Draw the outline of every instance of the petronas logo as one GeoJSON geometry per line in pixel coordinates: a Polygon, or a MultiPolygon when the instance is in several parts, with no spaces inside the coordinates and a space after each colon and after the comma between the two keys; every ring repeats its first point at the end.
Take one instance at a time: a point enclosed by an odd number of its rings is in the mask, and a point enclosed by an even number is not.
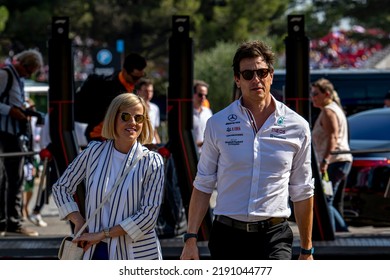
{"type": "Polygon", "coordinates": [[[283,116],[284,117],[279,117],[278,121],[277,119],[277,124],[279,125],[283,125],[284,123],[284,121],[285,117],[283,116]]]}

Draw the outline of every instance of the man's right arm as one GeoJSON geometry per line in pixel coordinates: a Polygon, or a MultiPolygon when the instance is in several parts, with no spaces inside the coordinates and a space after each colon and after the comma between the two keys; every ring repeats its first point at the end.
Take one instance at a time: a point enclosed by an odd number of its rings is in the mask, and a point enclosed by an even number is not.
{"type": "MultiPolygon", "coordinates": [[[[198,233],[199,228],[208,210],[210,201],[211,194],[205,193],[194,188],[193,188],[190,202],[189,211],[189,217],[188,222],[187,233],[198,233]]],[[[197,238],[189,238],[185,243],[180,259],[184,260],[195,259],[199,259],[199,254],[197,244],[197,238]]]]}

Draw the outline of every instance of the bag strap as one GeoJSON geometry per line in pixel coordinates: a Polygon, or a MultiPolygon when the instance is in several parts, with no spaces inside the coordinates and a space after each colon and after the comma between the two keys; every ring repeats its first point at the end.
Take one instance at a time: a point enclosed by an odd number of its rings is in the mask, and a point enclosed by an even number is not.
{"type": "Polygon", "coordinates": [[[4,102],[2,101],[9,96],[9,92],[12,86],[12,78],[13,78],[9,69],[5,68],[2,68],[2,70],[3,70],[7,73],[8,77],[7,78],[7,82],[6,86],[4,90],[0,95],[0,102],[4,102]]]}
{"type": "Polygon", "coordinates": [[[120,179],[116,181],[116,182],[109,192],[103,199],[100,204],[95,210],[93,213],[85,223],[76,234],[74,237],[76,238],[80,236],[83,231],[85,230],[88,225],[88,224],[103,206],[104,204],[111,195],[115,190],[123,181],[127,175],[130,170],[135,166],[137,162],[143,158],[149,151],[144,151],[124,172],[120,179]]]}

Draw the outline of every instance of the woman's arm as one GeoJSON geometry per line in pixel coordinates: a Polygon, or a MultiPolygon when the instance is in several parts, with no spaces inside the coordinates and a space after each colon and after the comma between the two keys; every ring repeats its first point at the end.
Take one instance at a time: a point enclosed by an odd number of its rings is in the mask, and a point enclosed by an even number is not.
{"type": "MultiPolygon", "coordinates": [[[[156,224],[161,204],[164,185],[164,163],[161,155],[155,152],[149,152],[146,164],[148,164],[146,174],[143,179],[142,189],[142,196],[139,203],[138,211],[137,211],[119,224],[133,240],[137,240],[154,228],[156,224]]],[[[139,169],[142,170],[142,165],[139,169]]]]}
{"type": "Polygon", "coordinates": [[[324,109],[322,121],[322,124],[323,128],[329,136],[325,141],[327,141],[326,150],[322,159],[318,159],[320,160],[320,169],[323,174],[326,170],[331,156],[331,152],[337,149],[337,142],[339,130],[338,118],[335,112],[329,109],[324,109]]]}

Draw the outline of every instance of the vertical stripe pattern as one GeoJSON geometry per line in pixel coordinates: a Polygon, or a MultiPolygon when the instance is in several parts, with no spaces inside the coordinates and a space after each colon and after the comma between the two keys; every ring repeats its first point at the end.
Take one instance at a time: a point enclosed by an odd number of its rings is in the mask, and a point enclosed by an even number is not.
{"type": "MultiPolygon", "coordinates": [[[[108,200],[110,204],[109,226],[111,227],[119,224],[128,234],[110,240],[108,245],[110,259],[124,260],[129,259],[161,259],[161,250],[155,228],[161,204],[164,184],[164,165],[162,157],[157,152],[149,151],[130,171],[108,200]]],[[[73,211],[78,211],[78,207],[73,198],[77,186],[82,180],[86,180],[86,219],[91,215],[103,199],[105,192],[105,187],[109,179],[110,171],[106,166],[110,166],[111,154],[113,147],[113,140],[104,142],[91,142],[87,148],[79,154],[77,158],[69,165],[67,169],[53,187],[53,196],[59,209],[60,217],[64,218],[73,211]]],[[[127,160],[121,168],[118,178],[122,175],[128,165],[147,149],[137,142],[128,153],[127,160]]],[[[101,222],[102,214],[100,211],[88,226],[90,232],[98,232],[102,230],[101,222]]],[[[94,246],[84,254],[84,259],[90,259],[94,251],[94,246]]]]}

